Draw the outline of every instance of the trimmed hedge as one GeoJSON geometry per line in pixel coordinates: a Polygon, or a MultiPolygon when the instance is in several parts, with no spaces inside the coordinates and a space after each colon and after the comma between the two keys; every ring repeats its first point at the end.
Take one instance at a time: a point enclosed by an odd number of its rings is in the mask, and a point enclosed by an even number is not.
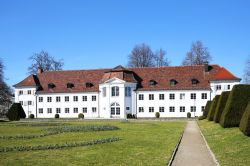
{"type": "Polygon", "coordinates": [[[228,97],[230,93],[230,91],[225,91],[224,93],[223,91],[220,97],[217,105],[215,110],[214,121],[214,122],[219,123],[220,121],[221,115],[225,107],[228,97]]]}
{"type": "Polygon", "coordinates": [[[248,104],[242,117],[240,123],[240,127],[239,127],[242,132],[247,136],[250,136],[250,102],[248,102],[248,104]]]}
{"type": "Polygon", "coordinates": [[[158,112],[156,112],[155,115],[156,118],[159,118],[160,117],[160,113],[158,112]]]}
{"type": "Polygon", "coordinates": [[[83,113],[79,113],[78,116],[79,119],[84,119],[84,114],[83,113]]]}
{"type": "Polygon", "coordinates": [[[244,85],[240,84],[242,85],[235,85],[232,90],[229,96],[224,110],[221,116],[220,122],[221,126],[225,128],[232,127],[239,127],[240,123],[240,121],[247,105],[250,100],[250,85],[244,85]]]}
{"type": "Polygon", "coordinates": [[[204,112],[203,110],[203,115],[204,119],[206,119],[212,103],[212,101],[207,101],[205,108],[204,112]]]}
{"type": "Polygon", "coordinates": [[[187,118],[191,118],[191,113],[189,111],[187,114],[187,118]]]}
{"type": "Polygon", "coordinates": [[[207,118],[209,121],[213,121],[215,113],[216,107],[218,103],[218,101],[220,97],[220,95],[216,95],[213,100],[208,113],[207,118]]]}
{"type": "Polygon", "coordinates": [[[21,119],[19,118],[26,118],[26,115],[20,103],[13,103],[11,107],[7,113],[7,115],[6,115],[10,121],[17,121],[21,119]]]}
{"type": "Polygon", "coordinates": [[[53,116],[57,119],[60,117],[59,114],[55,114],[55,116],[53,116]]]}
{"type": "Polygon", "coordinates": [[[35,115],[34,117],[34,114],[30,114],[29,117],[30,119],[34,119],[35,115]]]}

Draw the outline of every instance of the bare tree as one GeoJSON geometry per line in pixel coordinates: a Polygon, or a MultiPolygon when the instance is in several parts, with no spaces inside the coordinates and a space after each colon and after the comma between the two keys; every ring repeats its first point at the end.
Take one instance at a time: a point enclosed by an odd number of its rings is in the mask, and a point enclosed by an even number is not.
{"type": "Polygon", "coordinates": [[[131,52],[128,57],[128,66],[131,67],[149,67],[154,66],[154,61],[153,63],[154,57],[154,55],[150,47],[147,45],[143,43],[143,44],[136,45],[131,52]]]}
{"type": "Polygon", "coordinates": [[[247,66],[245,66],[244,75],[244,81],[246,84],[250,84],[250,55],[249,55],[245,65],[247,66]]]}
{"type": "Polygon", "coordinates": [[[62,67],[64,64],[62,60],[58,60],[58,61],[53,58],[55,57],[50,56],[48,53],[48,52],[42,50],[40,53],[35,53],[29,58],[32,62],[31,66],[27,68],[30,74],[35,74],[39,68],[43,69],[45,71],[51,71],[62,70],[62,67]]]}
{"type": "Polygon", "coordinates": [[[161,47],[160,49],[156,51],[154,56],[155,66],[158,67],[165,66],[169,66],[170,62],[168,60],[165,56],[166,55],[166,51],[164,51],[161,47]]]}
{"type": "Polygon", "coordinates": [[[189,52],[187,52],[186,56],[182,63],[182,65],[200,65],[205,63],[211,61],[212,58],[209,52],[207,47],[204,47],[202,42],[200,41],[196,41],[192,43],[191,48],[189,52]]]}

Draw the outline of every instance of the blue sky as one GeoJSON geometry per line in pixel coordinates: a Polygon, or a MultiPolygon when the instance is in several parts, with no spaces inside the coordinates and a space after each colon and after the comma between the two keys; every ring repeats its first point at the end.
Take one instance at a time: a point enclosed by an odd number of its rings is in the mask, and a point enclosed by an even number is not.
{"type": "Polygon", "coordinates": [[[27,69],[31,62],[28,59],[33,53],[45,50],[57,59],[63,59],[65,64],[64,69],[110,68],[119,65],[126,65],[128,55],[136,43],[145,43],[151,46],[152,50],[162,48],[167,51],[167,56],[171,62],[171,65],[180,65],[190,47],[191,43],[196,40],[200,40],[208,47],[213,59],[212,63],[225,67],[238,77],[242,77],[246,59],[250,53],[250,1],[246,0],[174,0],[170,1],[166,0],[83,0],[21,0],[0,0],[0,57],[3,61],[5,66],[5,76],[7,84],[12,85],[24,79],[27,75],[27,69]]]}

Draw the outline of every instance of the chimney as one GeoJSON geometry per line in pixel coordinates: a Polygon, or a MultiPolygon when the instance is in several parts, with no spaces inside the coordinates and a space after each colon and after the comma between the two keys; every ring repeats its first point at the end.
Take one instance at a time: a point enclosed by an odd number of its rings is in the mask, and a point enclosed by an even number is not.
{"type": "Polygon", "coordinates": [[[209,71],[209,65],[207,60],[205,63],[204,61],[204,71],[207,72],[209,71]]]}
{"type": "Polygon", "coordinates": [[[38,67],[37,72],[37,74],[39,74],[43,73],[43,69],[40,67],[38,67]]]}

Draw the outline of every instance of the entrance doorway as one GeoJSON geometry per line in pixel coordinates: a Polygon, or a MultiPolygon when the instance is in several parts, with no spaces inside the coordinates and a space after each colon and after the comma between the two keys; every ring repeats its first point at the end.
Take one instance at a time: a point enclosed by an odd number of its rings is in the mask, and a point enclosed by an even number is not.
{"type": "Polygon", "coordinates": [[[120,115],[120,105],[117,103],[112,103],[111,106],[111,117],[119,117],[120,115]]]}

